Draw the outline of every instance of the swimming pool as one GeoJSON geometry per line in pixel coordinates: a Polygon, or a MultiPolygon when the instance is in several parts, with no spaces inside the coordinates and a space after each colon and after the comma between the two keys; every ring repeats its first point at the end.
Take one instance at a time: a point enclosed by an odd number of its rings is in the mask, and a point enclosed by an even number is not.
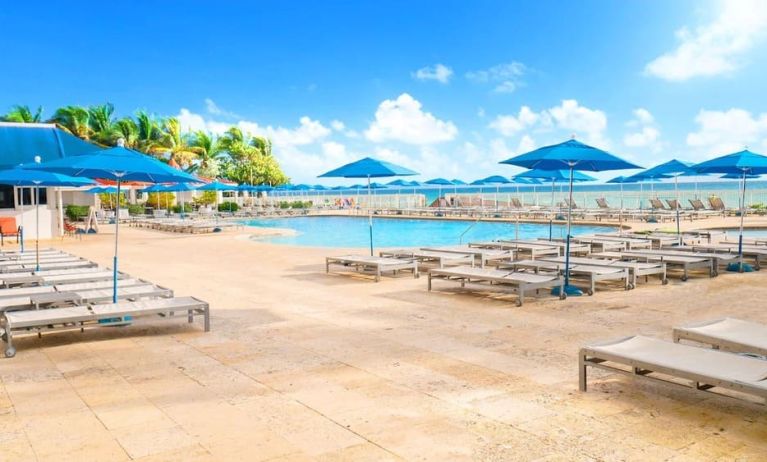
{"type": "MultiPolygon", "coordinates": [[[[463,242],[488,240],[515,237],[515,224],[511,223],[416,219],[374,218],[374,243],[376,247],[412,247],[432,245],[447,245],[458,244],[461,234],[465,232],[463,242]]],[[[369,246],[368,223],[367,217],[316,217],[301,217],[256,219],[244,221],[244,225],[268,228],[286,228],[295,230],[297,234],[287,236],[279,235],[259,237],[259,240],[275,243],[317,247],[358,247],[363,248],[369,246]]],[[[549,225],[520,223],[519,238],[549,237],[549,225]]],[[[573,226],[573,235],[600,232],[612,232],[615,228],[604,226],[580,226],[573,226]]],[[[563,237],[567,227],[555,224],[552,229],[553,237],[563,237]]]]}

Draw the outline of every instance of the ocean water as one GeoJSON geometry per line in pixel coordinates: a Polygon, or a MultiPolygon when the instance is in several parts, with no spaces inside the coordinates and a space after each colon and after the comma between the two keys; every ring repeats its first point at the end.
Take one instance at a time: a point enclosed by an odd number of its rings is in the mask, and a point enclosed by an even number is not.
{"type": "MultiPolygon", "coordinates": [[[[373,217],[374,243],[376,247],[412,247],[438,245],[450,245],[503,238],[515,238],[517,234],[516,223],[483,222],[456,220],[402,219],[394,218],[381,218],[373,217]]],[[[260,238],[268,242],[303,246],[322,247],[354,247],[367,248],[369,243],[368,217],[344,217],[314,216],[310,217],[271,218],[242,221],[244,225],[268,228],[285,228],[294,230],[297,234],[289,236],[271,236],[260,238]]],[[[550,229],[548,225],[520,223],[518,236],[525,239],[549,236],[550,229]]],[[[600,232],[612,232],[615,228],[603,226],[587,226],[575,225],[573,229],[573,235],[600,232]]],[[[559,238],[564,237],[566,228],[560,225],[554,225],[551,229],[552,236],[559,238]]]]}
{"type": "MultiPolygon", "coordinates": [[[[430,204],[439,197],[483,195],[483,200],[493,202],[496,198],[501,203],[507,203],[510,198],[518,198],[527,205],[546,205],[562,203],[567,196],[567,184],[557,185],[552,189],[551,184],[532,186],[501,185],[497,188],[493,186],[426,187],[412,188],[389,188],[373,190],[371,201],[375,207],[412,207],[430,204]]],[[[662,200],[674,199],[676,195],[673,182],[666,181],[661,183],[625,184],[621,193],[621,184],[574,184],[574,201],[579,207],[596,208],[596,199],[605,198],[611,207],[619,207],[622,201],[624,208],[651,208],[649,198],[658,198],[662,200]]],[[[680,201],[684,207],[690,207],[689,199],[700,199],[708,206],[706,199],[713,194],[720,197],[728,207],[738,207],[740,193],[738,181],[706,181],[696,182],[686,179],[677,186],[680,201]]],[[[363,205],[367,203],[367,189],[354,190],[307,192],[278,192],[273,195],[276,200],[310,200],[316,203],[332,204],[340,198],[350,198],[363,205]]],[[[746,204],[767,203],[767,181],[759,180],[747,181],[746,204]]]]}

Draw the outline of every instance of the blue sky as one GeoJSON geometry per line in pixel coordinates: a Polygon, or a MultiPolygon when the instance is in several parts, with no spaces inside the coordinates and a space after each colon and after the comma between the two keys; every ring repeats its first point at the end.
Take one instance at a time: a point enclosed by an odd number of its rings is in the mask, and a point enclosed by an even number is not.
{"type": "Polygon", "coordinates": [[[43,105],[48,116],[59,105],[113,102],[122,116],[142,107],[162,116],[178,116],[186,127],[219,131],[231,123],[274,139],[276,154],[294,181],[312,181],[325,170],[367,154],[408,165],[427,177],[440,176],[472,179],[496,173],[513,174],[515,170],[496,162],[528,149],[565,140],[571,135],[647,166],[669,159],[698,160],[748,145],[755,151],[767,151],[767,111],[762,87],[767,66],[767,3],[756,1],[632,1],[537,2],[477,1],[300,2],[284,1],[242,1],[132,2],[82,2],[64,5],[54,2],[7,2],[0,11],[2,62],[0,76],[0,111],[14,104],[43,105]]]}

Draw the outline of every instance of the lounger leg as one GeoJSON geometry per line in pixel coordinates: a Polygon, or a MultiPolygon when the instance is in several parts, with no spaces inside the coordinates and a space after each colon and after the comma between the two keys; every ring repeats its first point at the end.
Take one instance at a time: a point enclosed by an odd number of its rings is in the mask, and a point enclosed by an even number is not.
{"type": "Polygon", "coordinates": [[[427,283],[428,291],[431,291],[432,289],[432,276],[430,272],[428,274],[428,279],[427,283]]]}
{"type": "Polygon", "coordinates": [[[517,306],[521,307],[523,305],[524,301],[524,289],[520,286],[518,290],[518,299],[517,306]]]}
{"type": "Polygon", "coordinates": [[[188,310],[188,323],[193,323],[194,314],[194,310],[193,309],[189,309],[191,310],[188,310]]]}
{"type": "Polygon", "coordinates": [[[210,310],[209,305],[206,304],[205,308],[204,309],[204,328],[205,332],[209,332],[210,330],[210,310]]]}
{"type": "Polygon", "coordinates": [[[586,359],[584,355],[580,355],[579,360],[579,390],[583,392],[587,391],[587,366],[584,359],[586,359]]]}

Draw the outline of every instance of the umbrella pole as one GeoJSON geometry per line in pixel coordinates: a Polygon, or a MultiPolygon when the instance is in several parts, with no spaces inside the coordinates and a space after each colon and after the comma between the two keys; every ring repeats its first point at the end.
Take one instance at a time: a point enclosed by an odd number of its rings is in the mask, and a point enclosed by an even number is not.
{"type": "Polygon", "coordinates": [[[551,196],[550,214],[549,227],[549,241],[553,240],[552,239],[553,229],[554,208],[555,182],[553,178],[552,177],[551,196]]]}
{"type": "Polygon", "coordinates": [[[739,272],[744,272],[743,253],[743,236],[744,226],[745,204],[746,183],[747,175],[745,168],[743,171],[742,190],[740,208],[740,218],[739,241],[738,247],[739,265],[739,272]]]}
{"type": "Polygon", "coordinates": [[[619,219],[619,234],[622,234],[622,215],[624,204],[623,183],[620,183],[620,198],[619,219]]]}
{"type": "MultiPolygon", "coordinates": [[[[119,226],[119,215],[120,211],[119,200],[118,200],[116,208],[115,227],[115,244],[113,262],[113,295],[112,299],[113,303],[117,303],[118,297],[118,248],[119,226]]],[[[117,179],[117,193],[119,197],[121,189],[121,182],[119,176],[117,179]]]]}
{"type": "Polygon", "coordinates": [[[682,240],[680,226],[680,214],[678,184],[678,175],[675,175],[675,190],[676,208],[675,206],[676,212],[676,223],[678,242],[679,245],[682,245],[682,240]]]}
{"type": "Polygon", "coordinates": [[[36,199],[35,197],[36,220],[36,239],[35,243],[36,257],[36,271],[40,271],[39,252],[39,185],[35,189],[35,193],[36,199]]]}
{"type": "Polygon", "coordinates": [[[570,165],[569,174],[569,192],[568,211],[567,230],[565,252],[565,280],[563,289],[564,293],[558,295],[561,297],[568,295],[581,295],[580,290],[569,285],[570,267],[569,269],[570,257],[571,222],[573,197],[573,183],[574,165],[570,165]]]}
{"type": "Polygon", "coordinates": [[[24,233],[25,229],[24,224],[24,188],[19,188],[20,195],[21,217],[21,221],[20,244],[20,251],[23,255],[24,251],[24,233]]]}
{"type": "Polygon", "coordinates": [[[373,232],[372,213],[372,209],[370,201],[371,201],[371,189],[370,176],[368,175],[367,179],[368,195],[368,199],[369,221],[369,228],[370,250],[370,255],[373,256],[373,232]]]}

